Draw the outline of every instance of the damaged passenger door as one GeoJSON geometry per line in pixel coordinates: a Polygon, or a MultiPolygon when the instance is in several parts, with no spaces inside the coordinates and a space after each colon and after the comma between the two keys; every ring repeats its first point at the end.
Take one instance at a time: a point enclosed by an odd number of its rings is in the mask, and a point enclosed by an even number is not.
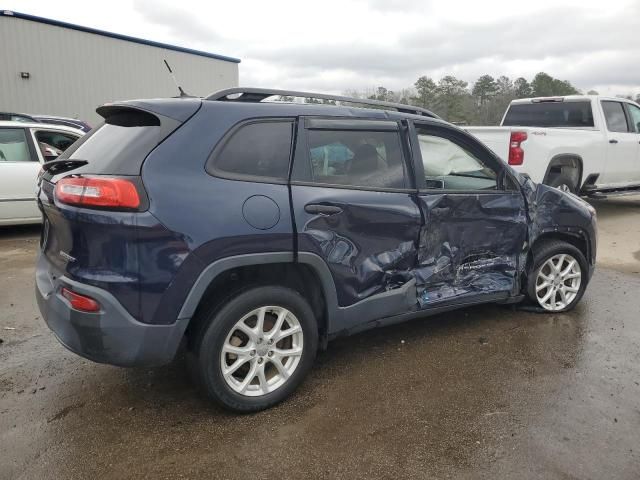
{"type": "Polygon", "coordinates": [[[342,330],[376,319],[418,309],[413,273],[417,260],[417,245],[421,224],[421,217],[416,198],[417,191],[409,174],[406,135],[402,138],[399,122],[387,120],[312,118],[300,119],[291,180],[292,209],[295,221],[298,258],[303,262],[312,255],[328,267],[335,287],[340,318],[331,329],[342,330]]]}
{"type": "Polygon", "coordinates": [[[415,271],[418,301],[422,309],[445,305],[499,300],[519,293],[519,272],[521,268],[521,257],[527,237],[527,221],[525,203],[518,184],[499,159],[471,136],[448,126],[416,122],[411,129],[411,140],[420,201],[425,221],[420,235],[418,265],[415,271]]]}

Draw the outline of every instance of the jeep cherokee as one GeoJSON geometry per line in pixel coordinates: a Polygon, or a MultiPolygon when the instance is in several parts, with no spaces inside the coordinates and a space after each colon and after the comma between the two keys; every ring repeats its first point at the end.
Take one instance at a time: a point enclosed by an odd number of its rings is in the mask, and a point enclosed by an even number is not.
{"type": "Polygon", "coordinates": [[[45,168],[39,179],[38,200],[44,222],[36,274],[38,304],[47,324],[63,345],[85,358],[120,366],[158,365],[170,362],[183,342],[196,378],[209,397],[233,411],[248,412],[270,407],[290,395],[308,373],[317,351],[334,337],[454,309],[490,302],[511,303],[528,301],[541,311],[562,312],[574,307],[583,294],[595,266],[596,232],[594,209],[574,195],[535,183],[514,171],[474,137],[425,110],[411,106],[301,92],[238,88],[219,92],[207,98],[139,100],[104,105],[96,110],[105,121],[45,168]],[[268,101],[275,95],[318,98],[332,105],[268,101]]]}

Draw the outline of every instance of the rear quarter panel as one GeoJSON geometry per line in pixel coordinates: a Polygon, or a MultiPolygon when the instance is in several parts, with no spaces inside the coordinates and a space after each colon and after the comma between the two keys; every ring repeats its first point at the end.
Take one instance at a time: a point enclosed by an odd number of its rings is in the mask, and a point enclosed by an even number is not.
{"type": "Polygon", "coordinates": [[[201,110],[151,153],[143,165],[142,177],[149,199],[149,213],[184,242],[186,249],[184,256],[173,257],[176,267],[176,278],[157,287],[163,291],[162,296],[151,300],[155,310],[152,323],[165,323],[175,320],[185,299],[198,276],[206,266],[221,258],[253,253],[282,252],[293,252],[293,232],[287,185],[223,179],[212,176],[205,171],[206,161],[217,143],[233,125],[248,117],[240,108],[229,108],[219,105],[204,105],[201,110]],[[254,196],[267,197],[278,205],[278,220],[271,228],[263,229],[253,227],[245,218],[245,201],[254,196]]]}

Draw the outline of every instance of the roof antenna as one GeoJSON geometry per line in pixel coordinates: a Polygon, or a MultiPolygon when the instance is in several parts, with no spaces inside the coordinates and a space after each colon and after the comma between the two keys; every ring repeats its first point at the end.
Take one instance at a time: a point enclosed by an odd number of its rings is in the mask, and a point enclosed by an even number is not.
{"type": "Polygon", "coordinates": [[[190,97],[190,95],[186,94],[184,90],[182,88],[178,83],[172,70],[166,59],[163,60],[169,72],[172,79],[180,93],[179,97],[182,98],[186,97],[190,97]]]}

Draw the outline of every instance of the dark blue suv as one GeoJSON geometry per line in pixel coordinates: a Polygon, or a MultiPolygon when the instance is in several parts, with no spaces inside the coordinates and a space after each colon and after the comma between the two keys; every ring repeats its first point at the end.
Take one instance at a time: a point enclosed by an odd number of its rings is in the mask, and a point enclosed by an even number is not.
{"type": "Polygon", "coordinates": [[[595,211],[576,196],[532,182],[511,169],[473,137],[422,109],[404,105],[299,92],[233,88],[208,97],[131,101],[106,105],[96,109],[105,121],[46,167],[39,181],[39,205],[45,218],[36,275],[38,304],[48,325],[65,347],[89,359],[121,366],[156,365],[171,362],[182,343],[187,347],[189,363],[206,394],[226,407],[240,412],[264,409],[284,399],[302,382],[320,348],[336,336],[487,302],[513,303],[525,300],[541,311],[562,312],[577,305],[593,272],[596,252],[595,211]],[[275,95],[323,99],[324,104],[268,102],[275,95]]]}

